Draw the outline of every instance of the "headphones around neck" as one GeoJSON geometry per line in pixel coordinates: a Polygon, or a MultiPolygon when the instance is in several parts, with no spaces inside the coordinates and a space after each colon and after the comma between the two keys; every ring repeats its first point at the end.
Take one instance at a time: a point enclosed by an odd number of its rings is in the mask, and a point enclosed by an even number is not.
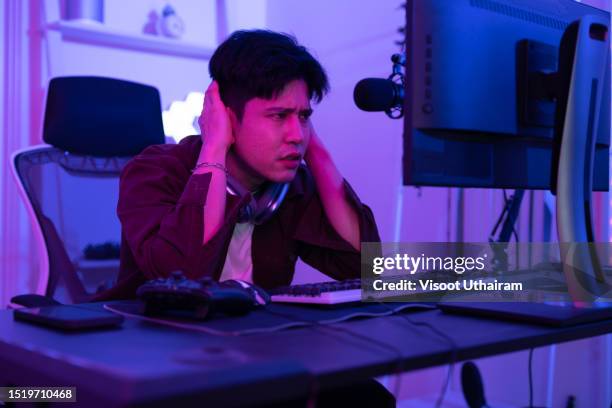
{"type": "MultiPolygon", "coordinates": [[[[260,192],[255,193],[251,193],[251,200],[245,207],[241,209],[238,218],[238,223],[242,223],[249,222],[258,225],[265,223],[281,205],[289,188],[289,183],[267,183],[260,192]]],[[[227,191],[231,194],[241,197],[250,192],[245,188],[235,179],[228,174],[227,177],[227,191]]]]}

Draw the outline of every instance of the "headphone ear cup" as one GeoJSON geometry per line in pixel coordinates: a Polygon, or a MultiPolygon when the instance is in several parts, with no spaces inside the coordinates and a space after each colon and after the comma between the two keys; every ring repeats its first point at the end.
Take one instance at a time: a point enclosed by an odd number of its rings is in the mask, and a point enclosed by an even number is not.
{"type": "Polygon", "coordinates": [[[256,201],[256,207],[251,220],[254,224],[259,225],[265,223],[281,205],[287,192],[289,187],[289,183],[270,183],[256,201]]]}
{"type": "MultiPolygon", "coordinates": [[[[251,222],[257,225],[261,224],[267,221],[280,206],[289,188],[289,183],[269,183],[261,193],[253,195],[250,202],[243,208],[240,211],[238,218],[238,223],[251,222]]],[[[229,175],[227,175],[227,191],[233,195],[243,196],[249,193],[238,181],[229,175]]]]}

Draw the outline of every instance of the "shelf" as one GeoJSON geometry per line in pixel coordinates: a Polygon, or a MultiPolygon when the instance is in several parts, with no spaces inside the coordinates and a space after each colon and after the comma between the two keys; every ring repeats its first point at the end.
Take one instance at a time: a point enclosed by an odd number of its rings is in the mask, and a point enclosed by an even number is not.
{"type": "Polygon", "coordinates": [[[116,48],[129,49],[152,53],[171,55],[189,58],[204,59],[210,59],[214,50],[210,48],[180,40],[143,34],[123,32],[111,29],[101,24],[94,22],[64,21],[57,21],[47,25],[47,30],[58,31],[61,33],[63,39],[72,41],[116,48]]]}
{"type": "Polygon", "coordinates": [[[97,270],[101,269],[104,270],[109,269],[119,270],[120,263],[119,259],[110,259],[98,260],[86,259],[80,256],[80,258],[73,260],[73,264],[77,270],[97,270]]]}

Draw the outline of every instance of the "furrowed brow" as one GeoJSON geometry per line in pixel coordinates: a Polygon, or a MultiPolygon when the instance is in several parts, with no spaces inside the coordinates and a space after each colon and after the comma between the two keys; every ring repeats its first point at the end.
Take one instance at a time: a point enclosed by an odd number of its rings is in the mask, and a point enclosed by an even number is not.
{"type": "Polygon", "coordinates": [[[288,114],[292,113],[296,111],[297,110],[293,108],[277,107],[269,107],[271,108],[267,108],[266,111],[268,113],[283,113],[288,114]]]}

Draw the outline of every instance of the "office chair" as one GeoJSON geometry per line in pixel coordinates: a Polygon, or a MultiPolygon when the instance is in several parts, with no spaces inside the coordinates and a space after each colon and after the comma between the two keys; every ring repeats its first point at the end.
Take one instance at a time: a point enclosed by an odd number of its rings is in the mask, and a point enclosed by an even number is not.
{"type": "Polygon", "coordinates": [[[30,254],[39,258],[38,271],[28,283],[36,289],[33,296],[25,295],[14,297],[11,303],[26,306],[38,306],[55,303],[55,299],[68,303],[86,302],[97,292],[113,284],[119,269],[120,224],[116,214],[120,172],[129,160],[149,145],[164,143],[165,138],[163,130],[159,92],[153,87],[116,79],[97,77],[63,77],[51,79],[47,98],[43,134],[44,145],[35,146],[13,153],[12,170],[33,226],[37,250],[30,254]]]}

